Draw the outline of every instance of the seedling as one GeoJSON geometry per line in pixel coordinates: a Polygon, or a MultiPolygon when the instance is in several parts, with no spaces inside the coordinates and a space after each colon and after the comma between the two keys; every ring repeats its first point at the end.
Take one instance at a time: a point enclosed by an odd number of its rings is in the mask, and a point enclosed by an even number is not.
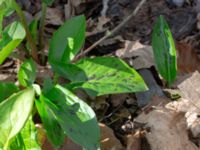
{"type": "Polygon", "coordinates": [[[157,67],[158,70],[162,77],[167,81],[169,86],[171,85],[176,78],[177,69],[176,50],[173,38],[169,27],[163,16],[159,16],[159,17],[156,22],[153,29],[152,40],[152,45],[154,52],[154,56],[157,67]]]}

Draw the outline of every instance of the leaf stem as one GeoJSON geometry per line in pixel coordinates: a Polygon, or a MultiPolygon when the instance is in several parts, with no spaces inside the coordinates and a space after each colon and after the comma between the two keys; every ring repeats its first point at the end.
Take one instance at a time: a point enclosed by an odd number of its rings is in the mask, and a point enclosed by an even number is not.
{"type": "Polygon", "coordinates": [[[38,63],[39,63],[39,61],[37,53],[37,47],[32,37],[27,24],[24,14],[20,7],[15,0],[13,2],[13,6],[17,13],[24,28],[26,32],[26,38],[28,43],[29,43],[31,50],[31,54],[34,60],[38,63]]]}
{"type": "Polygon", "coordinates": [[[43,38],[45,26],[46,12],[47,8],[47,4],[46,3],[42,3],[42,13],[40,22],[39,31],[39,50],[42,51],[42,64],[46,63],[44,62],[45,60],[44,45],[44,38],[43,38]]]}

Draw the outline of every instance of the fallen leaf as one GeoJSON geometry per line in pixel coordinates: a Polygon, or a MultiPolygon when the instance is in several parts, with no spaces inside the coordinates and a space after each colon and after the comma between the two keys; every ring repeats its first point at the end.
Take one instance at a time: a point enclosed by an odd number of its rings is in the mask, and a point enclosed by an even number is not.
{"type": "Polygon", "coordinates": [[[154,110],[147,114],[143,113],[139,115],[136,119],[136,121],[142,123],[146,123],[146,127],[148,127],[150,132],[145,135],[145,136],[147,140],[151,147],[151,150],[198,150],[199,148],[193,143],[189,140],[187,126],[185,118],[183,113],[178,113],[174,111],[168,109],[162,106],[156,106],[154,110]]]}
{"type": "Polygon", "coordinates": [[[200,96],[200,85],[199,87],[200,79],[200,73],[196,71],[188,78],[178,85],[178,87],[182,93],[182,97],[186,99],[187,100],[182,101],[178,101],[177,104],[175,102],[174,107],[180,106],[178,107],[179,111],[183,111],[187,114],[184,116],[186,116],[188,128],[192,131],[193,136],[196,137],[199,135],[200,135],[200,118],[198,117],[200,114],[200,100],[199,102],[200,96]],[[180,107],[181,106],[183,107],[180,107]]]}
{"type": "Polygon", "coordinates": [[[63,11],[61,9],[57,8],[47,8],[46,20],[46,24],[57,25],[62,25],[63,23],[63,11]]]}
{"type": "Polygon", "coordinates": [[[178,54],[178,72],[188,73],[193,72],[197,70],[200,71],[200,59],[195,51],[189,44],[185,43],[181,42],[183,43],[176,42],[176,47],[178,54]]]}
{"type": "Polygon", "coordinates": [[[122,150],[123,148],[122,144],[120,142],[115,136],[112,129],[103,124],[100,123],[99,126],[100,124],[101,138],[101,142],[100,140],[101,146],[101,150],[122,150]]]}
{"type": "Polygon", "coordinates": [[[119,57],[124,58],[128,58],[129,64],[135,68],[135,69],[150,68],[150,67],[155,65],[153,55],[153,51],[151,46],[142,45],[139,41],[125,41],[125,47],[116,51],[116,55],[119,57]]]}
{"type": "Polygon", "coordinates": [[[132,135],[128,135],[127,138],[127,145],[126,150],[141,150],[141,133],[140,132],[142,131],[137,131],[136,133],[132,135]]]}
{"type": "Polygon", "coordinates": [[[110,100],[111,98],[111,102],[114,107],[116,107],[122,104],[126,101],[126,98],[129,97],[128,94],[113,94],[112,96],[111,94],[110,100]]]}

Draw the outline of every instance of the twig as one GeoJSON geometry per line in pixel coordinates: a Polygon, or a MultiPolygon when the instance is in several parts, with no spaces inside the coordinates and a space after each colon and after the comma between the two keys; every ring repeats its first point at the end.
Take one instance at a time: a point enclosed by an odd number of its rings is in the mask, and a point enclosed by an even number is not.
{"type": "Polygon", "coordinates": [[[85,55],[98,45],[103,41],[117,32],[133,17],[134,17],[142,6],[146,1],[147,0],[141,0],[141,1],[132,13],[126,18],[125,17],[125,21],[124,19],[122,23],[121,23],[115,28],[111,31],[105,34],[107,35],[104,36],[99,40],[92,45],[88,48],[85,50],[84,51],[82,54],[77,55],[77,56],[74,61],[84,56],[85,55]]]}

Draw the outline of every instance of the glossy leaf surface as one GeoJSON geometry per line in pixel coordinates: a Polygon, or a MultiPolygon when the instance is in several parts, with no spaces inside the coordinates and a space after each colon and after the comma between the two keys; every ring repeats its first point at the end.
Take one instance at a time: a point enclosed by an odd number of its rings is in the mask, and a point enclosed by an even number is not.
{"type": "Polygon", "coordinates": [[[94,111],[84,102],[71,92],[63,87],[59,85],[57,85],[53,88],[52,88],[46,96],[54,105],[49,105],[54,113],[55,113],[58,121],[64,131],[67,135],[69,137],[76,143],[82,145],[84,149],[100,150],[99,149],[99,147],[100,133],[98,124],[94,111]]]}
{"type": "Polygon", "coordinates": [[[75,64],[69,64],[71,65],[65,64],[58,64],[53,68],[57,68],[57,72],[64,77],[69,79],[73,82],[68,86],[75,88],[83,88],[89,95],[93,96],[97,96],[106,94],[123,93],[128,93],[135,92],[144,91],[148,89],[145,83],[141,77],[135,70],[128,66],[125,62],[120,59],[112,57],[98,57],[96,58],[88,58],[81,60],[75,64]]]}
{"type": "Polygon", "coordinates": [[[30,117],[28,121],[26,123],[24,127],[12,141],[12,142],[9,147],[9,150],[41,150],[41,148],[37,141],[37,131],[31,117],[30,117]]]}
{"type": "Polygon", "coordinates": [[[18,45],[21,43],[25,36],[25,31],[22,25],[18,22],[13,22],[13,23],[7,26],[3,32],[2,37],[2,39],[0,39],[0,66],[4,61],[18,45]]]}
{"type": "Polygon", "coordinates": [[[17,135],[24,126],[29,116],[32,109],[33,104],[34,100],[34,93],[35,95],[33,88],[29,88],[11,96],[0,104],[0,134],[1,132],[0,141],[0,149],[7,149],[9,145],[10,140],[17,135]]]}
{"type": "Polygon", "coordinates": [[[171,32],[168,25],[163,16],[160,16],[157,20],[154,26],[153,30],[152,41],[152,45],[154,52],[154,56],[157,67],[158,70],[162,77],[167,81],[169,85],[175,80],[177,71],[176,49],[175,46],[171,32]]]}
{"type": "Polygon", "coordinates": [[[66,21],[54,34],[52,40],[51,38],[49,53],[49,61],[52,65],[53,62],[62,62],[66,63],[70,62],[79,51],[83,45],[84,44],[85,36],[86,21],[84,16],[82,14],[81,16],[77,16],[72,18],[71,19],[66,21]]]}
{"type": "Polygon", "coordinates": [[[18,79],[21,85],[24,85],[22,86],[26,87],[34,83],[36,76],[36,66],[35,62],[31,59],[27,59],[29,60],[24,61],[22,65],[20,67],[18,74],[18,79]]]}

